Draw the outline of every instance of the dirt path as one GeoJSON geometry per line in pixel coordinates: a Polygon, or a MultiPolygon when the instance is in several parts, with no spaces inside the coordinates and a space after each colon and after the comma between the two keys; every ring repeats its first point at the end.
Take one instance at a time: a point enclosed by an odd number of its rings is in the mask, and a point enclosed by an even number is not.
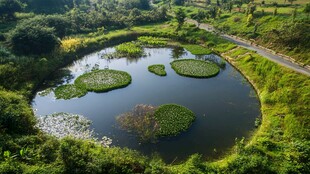
{"type": "MultiPolygon", "coordinates": [[[[310,76],[310,69],[308,69],[290,61],[285,58],[285,57],[272,53],[271,50],[267,50],[255,45],[253,45],[248,41],[242,40],[239,38],[229,35],[224,34],[220,34],[221,37],[234,43],[238,45],[239,46],[255,51],[262,56],[268,58],[268,59],[277,63],[281,65],[291,69],[297,72],[310,76]]],[[[215,32],[214,26],[207,24],[204,23],[199,25],[199,28],[211,32],[215,32]]],[[[197,21],[190,19],[185,20],[189,23],[192,23],[196,25],[197,26],[198,25],[197,21]]]]}

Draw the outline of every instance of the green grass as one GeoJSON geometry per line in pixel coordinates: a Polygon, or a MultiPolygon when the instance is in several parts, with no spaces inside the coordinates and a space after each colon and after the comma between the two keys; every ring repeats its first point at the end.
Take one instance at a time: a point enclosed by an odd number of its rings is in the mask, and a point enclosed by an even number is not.
{"type": "Polygon", "coordinates": [[[137,43],[129,42],[125,43],[123,43],[115,47],[117,55],[117,57],[122,57],[137,58],[143,56],[144,54],[143,48],[137,43]]]}
{"type": "Polygon", "coordinates": [[[87,94],[87,90],[83,88],[79,88],[79,87],[73,84],[66,84],[68,85],[63,85],[56,88],[54,92],[57,99],[65,99],[65,100],[73,98],[79,98],[87,94]]]}
{"type": "Polygon", "coordinates": [[[181,46],[185,48],[186,50],[195,55],[203,55],[210,54],[213,52],[209,49],[199,45],[189,44],[182,44],[181,46]]]}
{"type": "Polygon", "coordinates": [[[114,70],[110,70],[106,69],[107,70],[98,70],[88,73],[84,74],[80,76],[75,80],[75,84],[78,88],[85,89],[88,91],[100,92],[104,92],[119,88],[125,87],[129,85],[131,82],[131,77],[127,72],[114,70]]]}
{"type": "Polygon", "coordinates": [[[247,53],[248,53],[252,52],[250,53],[254,52],[247,49],[241,47],[239,48],[234,50],[230,52],[230,57],[235,58],[236,58],[241,55],[243,55],[247,53]]]}
{"type": "Polygon", "coordinates": [[[171,61],[171,66],[175,71],[178,74],[183,76],[199,78],[206,78],[215,76],[219,73],[220,69],[216,64],[209,62],[201,60],[189,59],[182,59],[180,60],[176,60],[172,62],[171,61]]]}
{"type": "Polygon", "coordinates": [[[151,47],[155,46],[158,47],[162,47],[167,45],[167,40],[169,39],[155,37],[149,36],[142,36],[138,38],[138,41],[142,43],[143,45],[151,47]]]}
{"type": "Polygon", "coordinates": [[[153,73],[160,76],[166,76],[167,74],[165,70],[165,66],[161,64],[155,64],[157,65],[152,65],[148,66],[148,70],[153,73]]]}
{"type": "Polygon", "coordinates": [[[173,104],[164,104],[166,105],[161,105],[155,112],[154,116],[160,127],[158,131],[157,135],[162,136],[174,136],[182,132],[187,130],[195,119],[195,116],[193,112],[185,107],[179,105],[173,104]]]}

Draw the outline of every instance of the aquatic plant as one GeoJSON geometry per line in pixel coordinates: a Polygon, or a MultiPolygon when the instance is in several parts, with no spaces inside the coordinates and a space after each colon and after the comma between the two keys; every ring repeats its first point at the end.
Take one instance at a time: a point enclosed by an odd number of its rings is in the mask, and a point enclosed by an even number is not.
{"type": "Polygon", "coordinates": [[[138,38],[138,41],[142,43],[144,45],[150,47],[156,46],[157,47],[162,47],[167,45],[167,40],[169,40],[165,38],[161,38],[149,36],[142,36],[138,38]]]}
{"type": "Polygon", "coordinates": [[[187,45],[180,45],[183,47],[188,51],[195,55],[203,55],[210,54],[213,52],[210,49],[203,47],[199,45],[185,44],[187,45]]]}
{"type": "Polygon", "coordinates": [[[139,104],[134,107],[132,111],[124,113],[116,117],[117,122],[119,123],[121,128],[126,130],[130,132],[134,132],[138,134],[138,135],[142,141],[150,141],[155,142],[158,136],[174,136],[188,129],[193,121],[194,121],[195,117],[194,113],[188,109],[182,106],[174,104],[169,104],[159,106],[161,107],[150,106],[152,105],[139,104]]]}
{"type": "Polygon", "coordinates": [[[125,42],[127,43],[123,43],[115,47],[116,51],[115,57],[123,57],[136,58],[140,57],[144,55],[144,51],[140,44],[139,43],[129,42],[125,42]]]}
{"type": "Polygon", "coordinates": [[[57,99],[69,99],[78,97],[78,98],[83,96],[87,94],[87,90],[83,88],[79,88],[79,87],[73,84],[65,84],[67,85],[63,85],[56,88],[54,92],[57,99]]]}
{"type": "Polygon", "coordinates": [[[130,132],[134,132],[138,134],[138,135],[142,141],[155,141],[156,139],[156,132],[158,131],[159,127],[159,126],[156,122],[154,117],[154,113],[157,107],[149,105],[141,104],[137,104],[132,110],[132,111],[124,113],[116,117],[116,119],[122,129],[124,129],[130,132]]]}
{"type": "Polygon", "coordinates": [[[193,112],[187,108],[186,107],[175,104],[164,104],[166,105],[162,105],[154,112],[155,119],[158,123],[160,126],[158,131],[156,132],[158,136],[174,136],[182,132],[187,130],[195,119],[195,116],[193,112]]]}
{"type": "Polygon", "coordinates": [[[52,91],[53,93],[53,88],[48,88],[44,90],[38,92],[37,94],[42,97],[45,96],[49,95],[52,91]]]}
{"type": "Polygon", "coordinates": [[[152,65],[148,66],[148,70],[153,73],[160,76],[166,76],[167,74],[165,70],[165,66],[161,64],[155,64],[157,65],[152,65]]]}
{"type": "Polygon", "coordinates": [[[89,73],[84,74],[78,77],[75,81],[75,85],[79,88],[84,89],[88,91],[101,92],[105,92],[111,90],[128,86],[131,82],[131,77],[127,72],[115,70],[106,69],[104,70],[96,70],[89,73]]]}
{"type": "Polygon", "coordinates": [[[54,114],[38,117],[38,121],[36,126],[41,130],[46,133],[54,136],[58,138],[63,138],[67,136],[70,136],[79,139],[93,139],[94,131],[89,129],[89,128],[92,122],[83,116],[81,115],[72,114],[66,113],[54,113],[54,114]]]}
{"type": "Polygon", "coordinates": [[[206,78],[210,77],[215,76],[219,73],[220,69],[217,65],[211,62],[201,60],[189,59],[183,59],[179,60],[176,60],[172,62],[171,61],[171,66],[175,71],[178,74],[183,76],[199,78],[206,78]]]}
{"type": "Polygon", "coordinates": [[[77,139],[92,140],[96,141],[96,142],[101,144],[104,147],[109,147],[112,143],[112,139],[105,136],[104,135],[100,141],[94,136],[94,131],[90,129],[90,124],[91,126],[92,122],[83,116],[81,115],[65,113],[55,113],[49,115],[43,116],[38,117],[36,128],[37,127],[42,131],[48,134],[56,137],[60,139],[64,138],[69,136],[77,139]]]}

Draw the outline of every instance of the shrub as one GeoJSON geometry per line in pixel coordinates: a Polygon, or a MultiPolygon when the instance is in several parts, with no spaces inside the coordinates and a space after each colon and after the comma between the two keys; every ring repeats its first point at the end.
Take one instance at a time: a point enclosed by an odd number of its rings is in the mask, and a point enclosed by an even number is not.
{"type": "Polygon", "coordinates": [[[0,91],[0,132],[4,132],[12,134],[28,134],[34,131],[35,119],[33,112],[31,108],[23,97],[12,92],[4,91],[0,91]]]}
{"type": "Polygon", "coordinates": [[[13,49],[17,52],[19,53],[26,54],[40,54],[49,53],[53,51],[59,44],[60,43],[57,37],[55,36],[53,28],[46,27],[38,25],[19,25],[11,32],[10,37],[10,39],[9,39],[13,49]]]}
{"type": "Polygon", "coordinates": [[[156,64],[158,65],[152,65],[148,67],[148,70],[153,73],[160,76],[166,76],[167,74],[165,70],[165,66],[160,64],[156,64]]]}

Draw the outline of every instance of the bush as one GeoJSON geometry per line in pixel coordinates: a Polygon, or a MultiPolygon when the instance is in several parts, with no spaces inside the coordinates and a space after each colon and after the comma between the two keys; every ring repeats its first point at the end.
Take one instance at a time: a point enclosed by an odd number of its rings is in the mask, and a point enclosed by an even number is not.
{"type": "Polygon", "coordinates": [[[34,131],[35,119],[33,112],[31,108],[23,97],[14,93],[6,91],[0,91],[0,132],[4,132],[12,134],[28,134],[34,131]]]}
{"type": "Polygon", "coordinates": [[[58,39],[55,35],[54,33],[54,29],[51,28],[38,25],[30,25],[22,24],[24,25],[19,25],[14,29],[10,35],[10,43],[13,49],[14,50],[19,53],[26,54],[40,54],[49,53],[53,51],[60,43],[58,39]]]}

